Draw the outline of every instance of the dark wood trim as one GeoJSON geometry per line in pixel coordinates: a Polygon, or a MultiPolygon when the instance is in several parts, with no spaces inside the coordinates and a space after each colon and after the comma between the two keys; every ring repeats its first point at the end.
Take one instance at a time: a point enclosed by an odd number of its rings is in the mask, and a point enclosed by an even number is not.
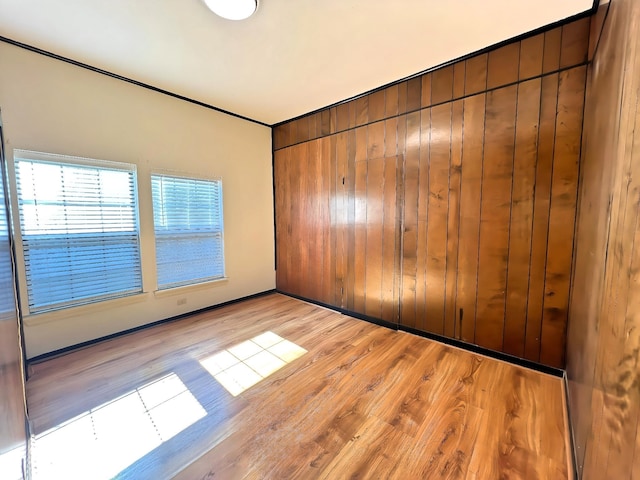
{"type": "Polygon", "coordinates": [[[250,295],[203,308],[175,316],[153,322],[129,329],[70,346],[40,355],[27,360],[29,366],[41,362],[99,343],[119,337],[167,323],[183,319],[193,315],[210,311],[270,294],[275,292],[275,288],[250,295]]]}
{"type": "Polygon", "coordinates": [[[275,129],[271,128],[271,162],[272,184],[272,194],[273,216],[273,230],[274,252],[274,270],[277,270],[277,257],[278,253],[277,248],[277,235],[276,228],[277,230],[276,213],[276,190],[275,167],[275,151],[274,147],[275,143],[274,130],[275,129]]]}
{"type": "Polygon", "coordinates": [[[573,480],[579,480],[580,477],[578,467],[578,461],[576,453],[576,445],[571,413],[570,410],[570,400],[569,396],[570,394],[567,375],[565,370],[562,376],[562,380],[564,391],[566,404],[565,406],[567,414],[567,424],[568,432],[565,433],[569,436],[571,461],[572,462],[574,471],[573,480]]]}
{"type": "MultiPolygon", "coordinates": [[[[598,0],[594,0],[594,6],[588,10],[513,37],[481,49],[445,62],[408,76],[383,85],[354,96],[314,110],[271,125],[274,128],[279,126],[304,117],[315,114],[327,109],[356,100],[357,99],[398,84],[468,59],[492,51],[509,44],[526,39],[583,18],[589,17],[593,15],[597,9],[598,0]]],[[[522,79],[517,82],[525,81],[531,79],[522,79]]],[[[557,71],[549,73],[559,73],[557,71]]],[[[505,87],[509,85],[505,85],[499,88],[505,87]]]]}
{"type": "Polygon", "coordinates": [[[20,42],[0,35],[0,41],[32,52],[82,68],[119,80],[187,102],[231,116],[240,119],[267,127],[271,127],[271,125],[206,103],[178,94],[117,74],[54,53],[20,42]]]}
{"type": "Polygon", "coordinates": [[[332,310],[348,316],[362,320],[395,330],[403,331],[412,334],[478,354],[543,373],[562,378],[565,374],[564,370],[552,367],[504,353],[492,350],[473,344],[440,335],[422,331],[402,325],[392,323],[337,307],[276,289],[276,292],[300,300],[332,310]]]}
{"type": "MultiPolygon", "coordinates": [[[[561,73],[565,71],[590,64],[588,60],[571,66],[561,68],[545,73],[527,78],[525,78],[496,87],[486,89],[481,91],[456,97],[451,99],[415,109],[409,110],[406,112],[386,117],[382,119],[364,123],[362,124],[315,137],[278,148],[273,148],[274,152],[312,141],[353,130],[373,124],[383,122],[389,119],[402,117],[425,109],[429,109],[469,98],[475,96],[488,93],[512,86],[521,84],[521,83],[561,73]]],[[[272,130],[272,146],[275,146],[274,139],[274,135],[272,130]]],[[[302,116],[302,117],[313,114],[314,112],[302,116]]]]}

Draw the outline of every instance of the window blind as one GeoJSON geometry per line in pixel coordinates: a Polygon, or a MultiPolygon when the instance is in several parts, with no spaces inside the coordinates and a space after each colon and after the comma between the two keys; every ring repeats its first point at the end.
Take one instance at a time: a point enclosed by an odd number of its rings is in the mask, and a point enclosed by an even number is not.
{"type": "Polygon", "coordinates": [[[9,228],[4,200],[4,185],[2,172],[0,172],[0,321],[10,318],[15,318],[16,310],[14,292],[14,284],[11,245],[9,235],[9,228]]]}
{"type": "Polygon", "coordinates": [[[69,307],[137,293],[142,290],[135,176],[135,166],[101,161],[99,165],[66,163],[51,155],[51,159],[16,158],[16,174],[19,215],[25,266],[29,311],[33,313],[69,307]]]}
{"type": "Polygon", "coordinates": [[[154,217],[158,289],[165,289],[217,279],[224,277],[223,220],[222,203],[222,186],[220,180],[207,180],[155,174],[151,176],[154,217]]]}

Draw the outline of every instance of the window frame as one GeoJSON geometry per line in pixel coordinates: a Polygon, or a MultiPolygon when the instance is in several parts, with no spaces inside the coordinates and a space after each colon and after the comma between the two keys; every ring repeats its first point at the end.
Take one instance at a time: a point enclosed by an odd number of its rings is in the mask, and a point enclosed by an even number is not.
{"type": "Polygon", "coordinates": [[[140,210],[138,176],[137,165],[133,163],[99,159],[21,149],[14,149],[7,165],[9,170],[11,207],[11,225],[14,233],[17,262],[19,294],[23,311],[26,317],[49,316],[58,317],[71,309],[78,309],[85,310],[92,307],[119,301],[131,302],[133,298],[139,297],[145,292],[144,283],[144,267],[140,210]],[[138,237],[136,241],[140,282],[136,290],[122,293],[109,294],[66,302],[60,302],[47,307],[32,309],[29,304],[29,295],[22,225],[20,217],[21,207],[18,185],[18,165],[21,160],[92,168],[100,168],[130,173],[132,185],[132,203],[134,233],[138,237]]]}
{"type": "Polygon", "coordinates": [[[149,174],[149,184],[151,200],[151,222],[153,230],[154,246],[155,288],[154,293],[156,297],[181,293],[191,290],[210,286],[228,281],[226,266],[225,242],[224,203],[224,194],[223,181],[222,177],[217,176],[165,169],[152,169],[149,174]],[[219,215],[221,227],[220,233],[222,268],[222,273],[220,276],[200,278],[182,282],[176,282],[164,285],[160,285],[159,279],[158,256],[158,235],[156,231],[155,216],[155,201],[153,191],[153,181],[154,177],[166,177],[174,179],[193,180],[214,183],[218,183],[219,193],[220,198],[219,205],[219,215]]]}

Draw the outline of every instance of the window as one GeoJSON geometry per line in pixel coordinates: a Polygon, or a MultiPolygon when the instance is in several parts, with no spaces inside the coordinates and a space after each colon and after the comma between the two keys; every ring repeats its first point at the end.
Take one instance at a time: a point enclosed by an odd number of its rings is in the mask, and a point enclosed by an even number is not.
{"type": "MultiPolygon", "coordinates": [[[[0,173],[0,322],[9,318],[15,318],[16,314],[16,309],[14,293],[14,282],[13,271],[12,252],[9,234],[9,227],[7,219],[4,197],[4,184],[2,171],[0,173]]],[[[0,169],[4,165],[0,159],[0,169]]]]}
{"type": "Polygon", "coordinates": [[[135,177],[135,166],[131,165],[20,151],[15,151],[18,206],[26,277],[29,311],[33,313],[59,309],[138,293],[142,291],[135,177]]]}
{"type": "Polygon", "coordinates": [[[209,180],[154,174],[152,178],[152,188],[156,250],[158,289],[165,289],[223,278],[224,274],[222,195],[221,180],[209,180]]]}

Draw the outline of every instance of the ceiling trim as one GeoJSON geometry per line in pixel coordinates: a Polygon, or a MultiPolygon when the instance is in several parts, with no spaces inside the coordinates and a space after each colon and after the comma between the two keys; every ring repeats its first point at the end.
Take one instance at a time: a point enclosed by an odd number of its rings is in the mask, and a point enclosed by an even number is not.
{"type": "Polygon", "coordinates": [[[237,118],[267,127],[271,128],[272,125],[205,103],[188,97],[165,90],[115,73],[92,66],[88,64],[71,59],[12,39],[0,35],[0,41],[32,52],[88,70],[153,91],[212,110],[237,118]]]}
{"type": "Polygon", "coordinates": [[[594,0],[594,6],[585,11],[543,26],[470,53],[442,63],[419,72],[391,82],[343,100],[334,103],[271,125],[274,128],[310,115],[344,104],[387,88],[393,86],[456,63],[497,49],[508,44],[523,40],[583,18],[592,16],[598,8],[599,0],[594,0]]]}

